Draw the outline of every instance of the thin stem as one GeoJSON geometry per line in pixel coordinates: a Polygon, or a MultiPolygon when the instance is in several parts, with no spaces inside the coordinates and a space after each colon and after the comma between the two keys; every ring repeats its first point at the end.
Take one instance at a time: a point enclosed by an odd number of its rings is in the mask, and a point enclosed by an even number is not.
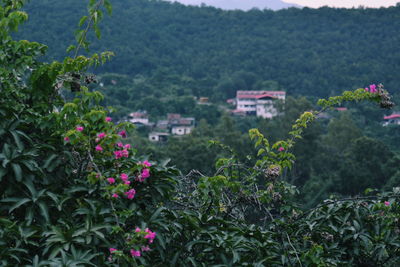
{"type": "MultiPolygon", "coordinates": [[[[74,58],[75,60],[81,47],[83,43],[86,39],[87,34],[89,30],[92,25],[92,23],[94,19],[94,11],[93,13],[90,17],[89,21],[87,24],[86,29],[85,29],[81,38],[79,41],[77,48],[75,50],[74,58]]],[[[97,2],[95,7],[94,10],[95,11],[97,11],[104,2],[104,0],[101,0],[97,2]]]]}

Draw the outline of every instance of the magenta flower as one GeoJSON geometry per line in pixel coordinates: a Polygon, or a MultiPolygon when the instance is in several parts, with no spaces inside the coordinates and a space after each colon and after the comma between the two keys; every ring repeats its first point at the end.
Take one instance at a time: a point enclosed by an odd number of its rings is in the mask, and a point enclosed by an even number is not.
{"type": "Polygon", "coordinates": [[[97,133],[97,137],[100,139],[104,138],[105,136],[106,138],[106,134],[103,132],[98,134],[97,133]]]}
{"type": "Polygon", "coordinates": [[[124,184],[126,185],[130,185],[132,183],[129,181],[125,181],[124,184]]]}
{"type": "Polygon", "coordinates": [[[376,87],[376,85],[374,84],[372,84],[368,87],[370,87],[370,92],[372,93],[376,93],[377,92],[376,87]]]}
{"type": "Polygon", "coordinates": [[[141,178],[146,179],[146,178],[150,177],[150,173],[149,169],[143,169],[141,173],[141,178]]]}
{"type": "Polygon", "coordinates": [[[149,246],[142,246],[141,249],[143,252],[150,251],[150,250],[149,246]]]}
{"type": "Polygon", "coordinates": [[[123,155],[122,156],[122,151],[114,151],[115,159],[118,159],[122,157],[123,155]]]}
{"type": "Polygon", "coordinates": [[[117,251],[117,249],[113,248],[109,248],[110,253],[114,253],[112,252],[117,251]]]}
{"type": "Polygon", "coordinates": [[[146,159],[142,164],[148,167],[152,166],[151,163],[149,163],[146,159]]]}
{"type": "Polygon", "coordinates": [[[64,141],[67,142],[71,141],[70,140],[68,136],[66,136],[65,138],[64,136],[64,141]]]}
{"type": "Polygon", "coordinates": [[[107,122],[111,122],[112,120],[112,118],[110,117],[106,117],[105,120],[107,122]]]}
{"type": "Polygon", "coordinates": [[[97,145],[95,148],[96,151],[103,151],[103,147],[102,149],[101,145],[97,145]]]}
{"type": "Polygon", "coordinates": [[[156,234],[157,233],[153,232],[147,228],[146,227],[145,232],[148,234],[144,236],[144,238],[149,240],[149,243],[153,243],[154,238],[155,240],[156,234]]]}
{"type": "Polygon", "coordinates": [[[281,148],[280,146],[278,150],[281,152],[285,150],[285,148],[281,146],[281,148]]]}
{"type": "Polygon", "coordinates": [[[141,232],[141,229],[138,227],[136,227],[135,232],[141,232]]]}
{"type": "Polygon", "coordinates": [[[124,138],[126,138],[127,137],[126,132],[127,131],[123,130],[121,131],[117,134],[124,138]]]}
{"type": "Polygon", "coordinates": [[[386,206],[390,206],[390,202],[389,201],[385,201],[384,204],[386,206]]]}
{"type": "Polygon", "coordinates": [[[114,184],[115,183],[115,179],[112,177],[108,178],[107,177],[107,181],[111,184],[114,184]]]}
{"type": "Polygon", "coordinates": [[[136,193],[135,189],[130,189],[129,191],[125,192],[125,196],[126,195],[128,199],[132,199],[134,198],[136,193]]]}
{"type": "Polygon", "coordinates": [[[122,144],[124,143],[120,142],[116,144],[118,145],[117,146],[121,148],[125,146],[122,144]]]}
{"type": "Polygon", "coordinates": [[[132,249],[130,251],[132,257],[140,257],[141,255],[141,254],[140,250],[136,250],[132,249]]]}
{"type": "Polygon", "coordinates": [[[129,154],[129,152],[128,151],[124,149],[124,150],[121,151],[122,158],[123,157],[124,157],[128,158],[129,154]]]}
{"type": "Polygon", "coordinates": [[[82,132],[84,129],[85,128],[81,126],[77,126],[76,129],[78,132],[82,132]]]}
{"type": "Polygon", "coordinates": [[[128,175],[124,173],[123,172],[120,176],[120,177],[124,182],[128,180],[128,175]]]}
{"type": "Polygon", "coordinates": [[[118,198],[119,196],[119,195],[115,193],[111,196],[114,198],[118,198]]]}
{"type": "Polygon", "coordinates": [[[127,144],[123,147],[126,149],[130,149],[131,147],[131,145],[129,144],[127,144]]]}
{"type": "Polygon", "coordinates": [[[366,87],[365,90],[367,92],[369,92],[369,88],[366,87]]]}

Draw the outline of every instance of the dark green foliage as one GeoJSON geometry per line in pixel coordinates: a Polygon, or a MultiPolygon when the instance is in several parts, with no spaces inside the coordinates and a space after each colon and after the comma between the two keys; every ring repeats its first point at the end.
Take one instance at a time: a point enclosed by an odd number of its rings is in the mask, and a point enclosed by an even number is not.
{"type": "MultiPolygon", "coordinates": [[[[104,18],[104,23],[100,25],[103,38],[94,44],[93,49],[97,51],[110,50],[116,53],[114,60],[102,68],[107,72],[122,73],[134,77],[139,74],[151,79],[145,83],[164,95],[176,81],[172,76],[186,77],[188,86],[183,86],[182,90],[187,90],[196,96],[206,96],[221,100],[234,96],[236,89],[262,89],[267,87],[266,81],[275,81],[290,94],[299,95],[326,96],[338,93],[348,88],[357,88],[375,82],[382,82],[389,88],[396,88],[399,83],[397,77],[399,56],[399,6],[379,9],[337,9],[325,7],[318,9],[305,8],[301,9],[292,8],[275,12],[270,10],[232,11],[225,11],[213,8],[186,7],[178,3],[142,0],[126,1],[118,0],[113,2],[113,16],[104,18]]],[[[30,23],[18,36],[27,39],[50,44],[49,53],[51,58],[62,59],[68,44],[72,43],[72,35],[81,15],[85,15],[85,5],[82,1],[72,0],[62,4],[58,1],[37,1],[30,2],[26,9],[30,14],[30,23]]],[[[129,92],[136,100],[142,97],[136,93],[129,92]]],[[[147,95],[155,93],[142,88],[147,95]]],[[[90,40],[94,39],[94,34],[89,34],[90,40]]]]}

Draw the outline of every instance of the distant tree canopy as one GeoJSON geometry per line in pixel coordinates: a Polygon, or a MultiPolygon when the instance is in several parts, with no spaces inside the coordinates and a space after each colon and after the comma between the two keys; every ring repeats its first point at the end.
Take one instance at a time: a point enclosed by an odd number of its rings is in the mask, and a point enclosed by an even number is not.
{"type": "MultiPolygon", "coordinates": [[[[255,9],[248,12],[238,11],[225,11],[210,7],[189,7],[176,3],[141,0],[129,1],[115,0],[113,4],[113,17],[104,19],[101,29],[103,39],[93,45],[93,51],[112,50],[116,55],[112,62],[104,67],[102,71],[125,74],[132,78],[140,76],[150,79],[141,90],[147,94],[189,94],[197,96],[207,96],[219,100],[232,97],[237,89],[260,89],[280,86],[291,94],[302,95],[325,96],[334,94],[348,88],[356,88],[374,82],[383,82],[387,88],[395,88],[399,83],[400,61],[400,6],[377,9],[337,9],[324,7],[319,9],[305,8],[301,9],[293,8],[277,11],[255,9]]],[[[37,0],[30,3],[26,8],[30,15],[30,22],[17,36],[22,38],[49,44],[49,59],[62,58],[68,45],[73,42],[72,37],[79,17],[85,13],[85,3],[78,0],[63,1],[49,0],[37,0]]]]}

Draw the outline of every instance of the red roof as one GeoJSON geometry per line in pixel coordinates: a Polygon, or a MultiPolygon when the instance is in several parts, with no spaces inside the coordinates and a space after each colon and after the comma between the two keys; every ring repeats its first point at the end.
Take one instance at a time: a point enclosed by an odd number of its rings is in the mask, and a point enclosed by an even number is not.
{"type": "Polygon", "coordinates": [[[400,114],[391,114],[393,115],[385,116],[384,119],[386,120],[398,118],[400,118],[400,114]]]}
{"type": "Polygon", "coordinates": [[[264,97],[276,98],[276,97],[269,94],[264,94],[263,95],[259,95],[256,97],[257,99],[266,98],[264,97]]]}
{"type": "Polygon", "coordinates": [[[244,99],[242,98],[256,99],[266,97],[271,97],[275,98],[279,95],[284,95],[287,93],[284,91],[237,91],[237,98],[244,99]]]}

